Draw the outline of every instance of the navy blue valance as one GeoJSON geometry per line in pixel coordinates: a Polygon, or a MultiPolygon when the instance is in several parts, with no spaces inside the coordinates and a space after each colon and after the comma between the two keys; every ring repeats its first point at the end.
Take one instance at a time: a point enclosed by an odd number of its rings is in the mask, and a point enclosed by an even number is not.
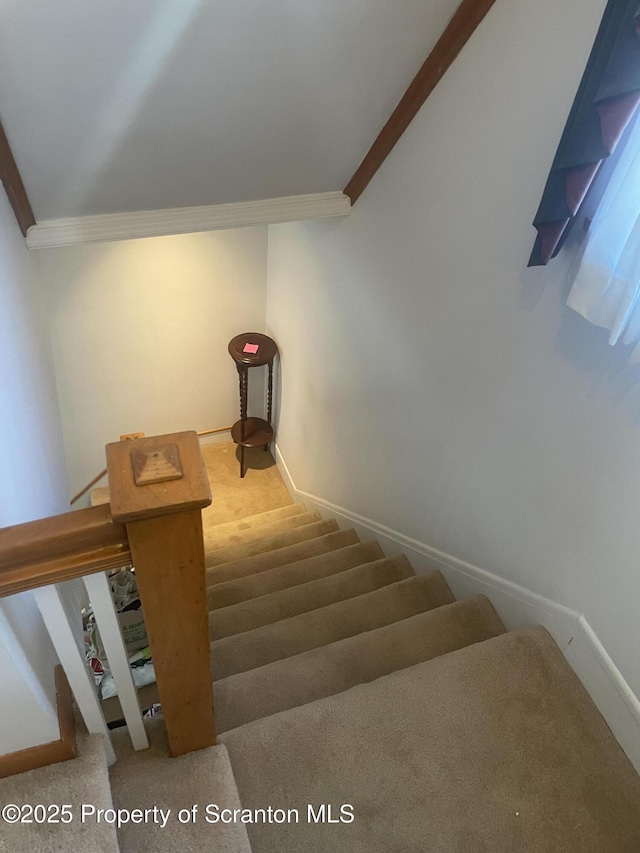
{"type": "Polygon", "coordinates": [[[538,234],[528,266],[546,265],[559,252],[589,189],[603,161],[611,155],[640,103],[640,6],[637,0],[609,0],[589,61],[560,142],[534,223],[538,234]]]}

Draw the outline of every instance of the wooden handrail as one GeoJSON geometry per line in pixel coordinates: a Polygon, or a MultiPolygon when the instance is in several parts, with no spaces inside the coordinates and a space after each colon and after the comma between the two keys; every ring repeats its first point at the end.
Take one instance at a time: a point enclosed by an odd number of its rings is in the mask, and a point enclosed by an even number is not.
{"type": "MultiPolygon", "coordinates": [[[[47,586],[35,595],[42,597],[52,592],[54,584],[134,563],[168,736],[170,753],[175,756],[216,744],[201,509],[211,504],[211,489],[195,431],[112,443],[106,449],[112,503],[0,529],[0,597],[47,586]]],[[[77,689],[84,687],[79,679],[77,689]]]]}
{"type": "Polygon", "coordinates": [[[231,431],[232,425],[223,427],[200,431],[196,433],[198,437],[206,436],[223,432],[231,431]]]}
{"type": "Polygon", "coordinates": [[[72,497],[70,501],[70,505],[72,505],[78,501],[79,499],[105,476],[107,475],[107,470],[105,467],[101,472],[94,477],[85,487],[72,497]]]}
{"type": "Polygon", "coordinates": [[[125,525],[113,521],[109,505],[107,504],[0,529],[0,597],[3,597],[126,565],[131,558],[125,525]]]}
{"type": "MultiPolygon", "coordinates": [[[[70,505],[74,504],[90,489],[105,476],[107,475],[107,468],[104,468],[101,472],[94,477],[84,488],[71,498],[70,505]]],[[[216,434],[232,430],[232,426],[224,426],[226,427],[215,428],[196,432],[199,437],[216,434]]]]}

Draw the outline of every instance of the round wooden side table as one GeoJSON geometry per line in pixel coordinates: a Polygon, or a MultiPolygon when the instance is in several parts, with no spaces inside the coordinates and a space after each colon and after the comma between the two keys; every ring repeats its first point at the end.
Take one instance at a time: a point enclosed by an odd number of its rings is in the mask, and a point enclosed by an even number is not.
{"type": "Polygon", "coordinates": [[[243,333],[233,338],[228,345],[228,350],[236,365],[239,376],[240,406],[240,419],[233,426],[231,431],[232,439],[240,448],[240,478],[245,476],[244,454],[245,448],[259,447],[263,446],[265,451],[269,450],[269,445],[273,437],[272,416],[273,374],[273,361],[278,352],[277,344],[266,335],[258,333],[243,333]],[[267,419],[247,416],[248,378],[249,367],[268,365],[268,380],[267,419]]]}

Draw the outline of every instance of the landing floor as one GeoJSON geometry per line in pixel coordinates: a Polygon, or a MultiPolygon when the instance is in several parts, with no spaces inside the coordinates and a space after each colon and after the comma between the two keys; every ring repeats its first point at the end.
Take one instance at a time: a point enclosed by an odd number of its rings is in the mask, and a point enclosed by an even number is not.
{"type": "Polygon", "coordinates": [[[271,454],[259,448],[246,450],[245,455],[247,470],[243,480],[239,475],[239,463],[237,455],[237,447],[232,441],[203,446],[202,452],[209,476],[213,500],[212,505],[203,511],[203,522],[205,527],[236,520],[293,503],[271,454]]]}

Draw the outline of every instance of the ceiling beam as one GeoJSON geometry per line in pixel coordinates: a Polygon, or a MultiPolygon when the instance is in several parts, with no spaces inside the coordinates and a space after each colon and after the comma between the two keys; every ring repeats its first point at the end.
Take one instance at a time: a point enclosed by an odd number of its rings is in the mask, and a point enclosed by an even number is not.
{"type": "Polygon", "coordinates": [[[495,2],[495,0],[463,0],[441,37],[411,83],[409,87],[343,192],[351,199],[352,204],[356,202],[438,83],[495,2]]]}
{"type": "Polygon", "coordinates": [[[3,128],[0,122],[0,179],[3,185],[22,233],[26,237],[29,227],[34,226],[36,222],[23,182],[3,128]]]}

